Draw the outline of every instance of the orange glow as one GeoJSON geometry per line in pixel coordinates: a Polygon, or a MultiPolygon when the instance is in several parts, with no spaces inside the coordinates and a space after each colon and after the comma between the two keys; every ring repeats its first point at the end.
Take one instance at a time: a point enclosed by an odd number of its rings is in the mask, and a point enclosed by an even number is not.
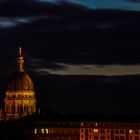
{"type": "Polygon", "coordinates": [[[132,130],[130,128],[129,133],[132,133],[132,130]]]}
{"type": "Polygon", "coordinates": [[[93,130],[96,134],[98,131],[98,129],[93,129],[93,130]]]}

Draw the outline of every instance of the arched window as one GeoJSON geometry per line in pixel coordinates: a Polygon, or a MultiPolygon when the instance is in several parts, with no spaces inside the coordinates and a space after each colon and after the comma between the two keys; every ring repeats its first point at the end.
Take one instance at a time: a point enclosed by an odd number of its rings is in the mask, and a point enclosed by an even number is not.
{"type": "Polygon", "coordinates": [[[17,113],[20,113],[20,105],[18,105],[17,108],[17,113]]]}
{"type": "Polygon", "coordinates": [[[6,112],[9,113],[10,112],[9,108],[10,109],[8,105],[6,105],[6,112]]]}
{"type": "Polygon", "coordinates": [[[20,105],[20,113],[23,113],[23,107],[24,106],[20,105]]]}

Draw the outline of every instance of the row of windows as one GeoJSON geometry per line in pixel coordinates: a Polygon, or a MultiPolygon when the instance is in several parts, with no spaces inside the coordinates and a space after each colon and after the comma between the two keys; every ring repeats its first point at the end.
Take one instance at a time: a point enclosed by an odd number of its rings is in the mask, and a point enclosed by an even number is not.
{"type": "MultiPolygon", "coordinates": [[[[116,136],[115,135],[114,140],[125,140],[125,137],[123,136],[116,136]]],[[[105,136],[102,136],[94,135],[94,139],[98,139],[105,140],[105,138],[105,136]]],[[[135,136],[133,139],[132,136],[130,136],[129,139],[132,140],[132,139],[135,140],[140,140],[138,136],[135,136]]],[[[92,139],[92,137],[93,136],[89,135],[89,139],[92,139]]],[[[110,136],[107,136],[106,138],[109,139],[110,139],[110,136]]],[[[81,136],[82,140],[84,137],[82,134],[81,136]]]]}
{"type": "MultiPolygon", "coordinates": [[[[103,134],[102,136],[94,135],[94,139],[98,139],[101,138],[99,139],[105,140],[105,136],[103,134]]],[[[89,135],[89,139],[92,139],[92,137],[93,136],[89,135]]],[[[84,137],[84,135],[81,135],[82,140],[84,137]]],[[[109,137],[111,136],[107,136],[107,139],[111,138],[109,137]]]]}
{"type": "Polygon", "coordinates": [[[98,127],[96,126],[103,127],[118,127],[122,128],[123,126],[123,128],[128,127],[128,126],[133,128],[134,127],[140,127],[140,125],[138,124],[130,124],[116,123],[101,123],[93,122],[87,123],[81,122],[80,125],[82,126],[86,126],[95,127],[93,126],[98,127]]]}
{"type": "Polygon", "coordinates": [[[7,98],[16,98],[14,97],[20,98],[24,98],[22,97],[28,98],[26,97],[31,98],[35,96],[33,95],[34,96],[29,95],[31,96],[27,95],[23,95],[25,96],[21,95],[15,96],[17,95],[9,96],[8,94],[7,98]]]}
{"type": "Polygon", "coordinates": [[[17,110],[16,111],[16,106],[15,105],[9,106],[7,104],[6,108],[6,112],[9,113],[15,113],[13,112],[17,111],[17,113],[23,112],[27,112],[30,107],[31,113],[34,109],[34,107],[32,106],[24,106],[24,109],[22,105],[21,106],[17,106],[17,110]]]}
{"type": "Polygon", "coordinates": [[[131,136],[130,135],[130,140],[133,140],[131,139],[135,140],[139,140],[139,138],[140,137],[136,136],[134,138],[131,136]]]}
{"type": "Polygon", "coordinates": [[[132,133],[139,134],[139,130],[129,130],[129,133],[132,133]]]}
{"type": "Polygon", "coordinates": [[[78,131],[64,130],[65,129],[58,130],[56,131],[52,129],[44,128],[38,129],[40,128],[37,129],[36,127],[34,130],[34,134],[62,134],[67,135],[67,134],[71,135],[75,135],[79,134],[78,131]]]}
{"type": "MultiPolygon", "coordinates": [[[[93,132],[96,133],[100,132],[101,133],[106,133],[104,132],[110,133],[110,130],[108,128],[107,130],[103,129],[88,129],[89,132],[93,132]]],[[[116,134],[124,134],[126,132],[122,129],[118,130],[120,129],[115,129],[114,132],[116,134]]],[[[129,132],[130,133],[132,133],[139,134],[139,130],[134,130],[130,129],[129,132]]],[[[81,128],[81,132],[84,132],[83,128],[82,130],[81,128]]]]}
{"type": "Polygon", "coordinates": [[[124,136],[115,136],[115,140],[125,140],[124,136]]]}
{"type": "MultiPolygon", "coordinates": [[[[41,132],[43,134],[48,134],[49,133],[48,129],[43,129],[42,127],[41,132]]],[[[40,133],[37,131],[39,130],[35,128],[34,130],[34,134],[40,133]]]]}
{"type": "MultiPolygon", "coordinates": [[[[91,124],[96,127],[98,126],[98,123],[96,122],[91,124]]],[[[84,126],[84,123],[82,122],[79,124],[82,126],[84,126]]]]}

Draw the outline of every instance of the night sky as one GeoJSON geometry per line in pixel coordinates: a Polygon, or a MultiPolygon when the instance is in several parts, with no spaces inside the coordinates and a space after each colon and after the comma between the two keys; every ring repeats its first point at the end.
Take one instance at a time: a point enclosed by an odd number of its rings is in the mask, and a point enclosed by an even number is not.
{"type": "Polygon", "coordinates": [[[101,113],[106,114],[110,113],[125,114],[140,114],[139,110],[140,104],[140,35],[140,0],[57,0],[0,0],[0,87],[1,99],[6,89],[6,81],[16,69],[17,65],[17,56],[19,46],[22,46],[25,60],[25,67],[28,73],[34,81],[39,108],[53,109],[60,112],[101,113]]]}

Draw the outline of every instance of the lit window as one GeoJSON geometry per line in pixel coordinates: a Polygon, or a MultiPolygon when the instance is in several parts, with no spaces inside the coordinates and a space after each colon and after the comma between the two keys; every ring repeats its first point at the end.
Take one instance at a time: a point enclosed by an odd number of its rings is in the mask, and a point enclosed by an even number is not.
{"type": "Polygon", "coordinates": [[[44,134],[44,129],[41,129],[41,133],[44,134]]]}
{"type": "Polygon", "coordinates": [[[98,129],[94,129],[94,132],[97,133],[98,131],[98,129]]]}
{"type": "Polygon", "coordinates": [[[99,123],[95,122],[95,126],[98,126],[98,124],[99,123]]]}
{"type": "Polygon", "coordinates": [[[37,134],[37,129],[34,129],[34,134],[37,134]]]}
{"type": "Polygon", "coordinates": [[[82,121],[81,124],[82,127],[84,125],[82,121]]]}
{"type": "Polygon", "coordinates": [[[129,133],[132,133],[132,130],[130,128],[129,133]]]}
{"type": "Polygon", "coordinates": [[[48,129],[45,129],[46,134],[48,134],[48,129]]]}

